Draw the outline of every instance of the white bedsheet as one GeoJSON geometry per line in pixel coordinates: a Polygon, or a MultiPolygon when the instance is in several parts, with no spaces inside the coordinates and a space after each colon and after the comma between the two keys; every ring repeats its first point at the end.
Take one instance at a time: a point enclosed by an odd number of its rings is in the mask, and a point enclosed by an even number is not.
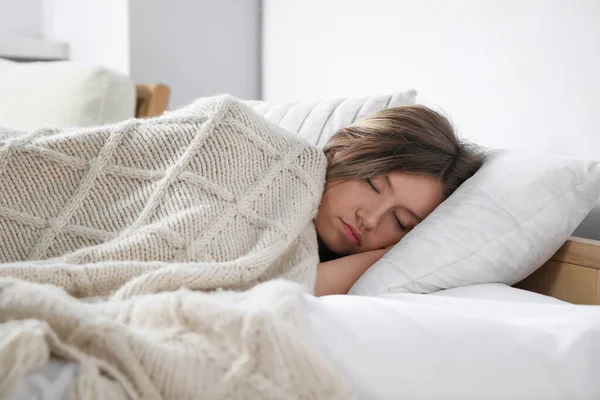
{"type": "Polygon", "coordinates": [[[553,299],[501,285],[478,285],[479,288],[454,289],[433,295],[399,294],[376,298],[345,296],[331,296],[323,298],[305,297],[311,329],[324,354],[346,375],[361,399],[600,399],[600,306],[576,306],[553,299]],[[467,298],[457,298],[452,295],[461,295],[467,298]]]}
{"type": "MultiPolygon", "coordinates": [[[[553,304],[570,304],[555,298],[524,290],[514,288],[508,285],[500,283],[490,283],[486,284],[480,284],[454,288],[431,293],[431,295],[440,296],[477,299],[486,300],[494,300],[514,302],[538,303],[553,304]]],[[[389,297],[393,298],[395,294],[392,294],[381,297],[389,297]]]]}

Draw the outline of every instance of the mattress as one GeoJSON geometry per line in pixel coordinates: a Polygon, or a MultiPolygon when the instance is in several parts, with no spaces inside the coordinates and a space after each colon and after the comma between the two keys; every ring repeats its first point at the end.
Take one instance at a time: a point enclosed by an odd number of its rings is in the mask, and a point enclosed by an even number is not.
{"type": "Polygon", "coordinates": [[[600,399],[600,381],[596,378],[600,366],[600,307],[574,305],[504,285],[492,284],[447,290],[434,295],[398,294],[377,297],[329,296],[322,298],[304,297],[309,312],[309,324],[316,344],[332,365],[340,370],[357,393],[357,399],[511,399],[600,399]]]}
{"type": "MultiPolygon", "coordinates": [[[[499,284],[483,284],[437,292],[431,295],[397,294],[375,297],[339,296],[316,297],[305,294],[303,300],[308,316],[307,322],[312,341],[330,363],[342,372],[360,400],[412,398],[443,399],[459,398],[463,400],[487,398],[492,399],[518,398],[523,399],[600,399],[600,384],[596,379],[596,371],[600,370],[600,306],[577,306],[548,297],[499,284]]],[[[18,394],[10,399],[28,399],[35,398],[53,400],[66,398],[66,390],[77,372],[75,364],[53,359],[48,365],[29,374],[18,394]]]]}

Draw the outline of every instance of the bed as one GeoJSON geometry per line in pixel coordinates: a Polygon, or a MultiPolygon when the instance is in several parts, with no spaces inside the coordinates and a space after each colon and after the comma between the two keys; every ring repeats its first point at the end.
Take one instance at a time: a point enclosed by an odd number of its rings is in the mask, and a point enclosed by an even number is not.
{"type": "Polygon", "coordinates": [[[519,288],[546,295],[571,303],[577,304],[600,305],[600,241],[582,238],[572,237],[538,270],[515,286],[519,288]]]}
{"type": "MultiPolygon", "coordinates": [[[[539,398],[543,394],[542,398],[589,398],[600,396],[600,389],[590,373],[600,368],[593,356],[600,350],[600,311],[595,307],[576,307],[571,304],[599,304],[600,241],[571,237],[539,270],[512,288],[506,285],[488,284],[452,289],[430,295],[412,294],[397,294],[374,297],[332,296],[321,298],[304,295],[305,305],[309,315],[308,324],[309,335],[327,359],[347,377],[360,399],[399,398],[413,398],[427,393],[427,398],[444,398],[452,390],[463,398],[480,398],[492,388],[499,397],[539,398]],[[506,357],[522,357],[519,351],[532,350],[519,368],[511,369],[517,359],[504,358],[502,363],[491,363],[493,368],[484,369],[475,362],[506,357]],[[461,340],[458,331],[447,330],[460,324],[465,337],[461,340]],[[501,382],[509,376],[517,380],[509,385],[501,382]],[[494,343],[503,343],[505,352],[495,349],[494,343]],[[451,345],[453,336],[461,346],[455,348],[451,345]],[[406,332],[416,333],[409,338],[398,335],[406,332]],[[529,334],[525,343],[519,332],[529,334]],[[570,357],[574,345],[579,351],[570,357]],[[486,342],[488,346],[478,346],[479,341],[486,342]],[[535,342],[541,336],[547,340],[535,342]],[[426,385],[434,380],[437,385],[426,385]],[[392,352],[387,346],[396,346],[392,352]]],[[[77,367],[70,362],[54,359],[49,364],[29,374],[14,399],[40,398],[53,399],[65,398],[70,382],[77,373],[77,367]]],[[[141,118],[159,115],[166,109],[169,89],[162,85],[137,85],[136,117],[141,118]]]]}
{"type": "Polygon", "coordinates": [[[600,395],[600,387],[596,374],[600,364],[597,355],[600,350],[600,316],[598,308],[572,305],[553,298],[499,284],[481,284],[472,286],[445,290],[432,295],[394,294],[378,297],[330,296],[319,299],[306,299],[312,312],[310,320],[311,328],[322,351],[351,384],[357,399],[514,399],[597,399],[600,395]]]}
{"type": "MultiPolygon", "coordinates": [[[[381,351],[381,346],[390,345],[390,336],[381,333],[400,329],[396,322],[413,312],[424,319],[410,321],[425,329],[421,334],[435,328],[443,332],[444,327],[429,326],[425,330],[426,324],[440,319],[440,315],[432,318],[431,314],[453,315],[459,318],[467,313],[494,314],[495,318],[511,316],[510,326],[517,331],[532,323],[540,329],[550,325],[553,340],[544,348],[524,359],[526,365],[535,364],[538,356],[554,357],[556,365],[568,367],[567,352],[558,350],[562,339],[568,336],[571,343],[579,343],[573,337],[575,328],[585,332],[600,332],[600,310],[584,308],[589,314],[580,319],[580,309],[568,304],[599,304],[600,242],[573,237],[564,244],[556,254],[535,273],[513,287],[502,284],[484,284],[446,290],[429,295],[407,294],[394,294],[371,298],[359,298],[355,296],[330,296],[321,298],[305,295],[313,339],[329,360],[339,368],[352,384],[360,399],[395,398],[399,385],[389,383],[398,374],[389,369],[391,363],[397,364],[395,354],[407,350],[397,349],[393,352],[381,351]],[[372,318],[371,323],[365,323],[364,318],[372,318]],[[377,325],[386,324],[387,330],[377,325]],[[391,313],[399,318],[390,318],[391,313]]],[[[66,398],[69,384],[77,372],[77,366],[67,361],[55,359],[43,367],[29,374],[19,391],[11,400],[31,399],[35,398],[53,400],[66,398]]],[[[487,383],[473,384],[450,382],[449,377],[433,370],[431,378],[437,379],[440,387],[469,388],[461,398],[468,399],[471,392],[499,384],[497,376],[507,375],[506,365],[492,363],[493,368],[488,370],[477,369],[487,383]]],[[[524,398],[536,398],[548,376],[543,374],[535,379],[524,377],[520,383],[501,387],[507,395],[518,390],[524,398]]],[[[485,335],[498,321],[489,321],[485,323],[477,322],[470,331],[472,336],[480,328],[488,341],[501,340],[500,336],[485,335]]],[[[443,364],[456,357],[446,351],[444,360],[437,360],[442,354],[429,353],[425,347],[420,349],[429,359],[422,367],[437,363],[443,364]]],[[[587,390],[586,394],[600,387],[588,388],[591,384],[585,376],[579,376],[581,388],[587,390]]],[[[510,354],[510,341],[506,335],[515,334],[508,330],[502,339],[509,347],[501,356],[510,354]]],[[[413,385],[404,386],[404,392],[414,390],[419,377],[412,376],[413,385]]],[[[429,388],[429,398],[443,397],[443,393],[429,388]]],[[[580,373],[580,365],[591,360],[578,360],[573,373],[580,373]]],[[[474,364],[462,365],[463,372],[474,371],[474,364]]],[[[545,374],[564,373],[558,366],[558,370],[545,370],[545,374]]],[[[465,340],[461,351],[470,354],[465,347],[471,341],[465,340]]],[[[393,338],[393,343],[407,343],[393,338]]],[[[495,351],[490,357],[500,357],[495,351]]],[[[551,393],[566,393],[562,389],[551,393]]],[[[462,324],[475,323],[462,320],[462,324]]]]}
{"type": "Polygon", "coordinates": [[[170,88],[163,84],[158,84],[136,84],[136,118],[147,118],[160,115],[167,109],[170,95],[170,88]]]}

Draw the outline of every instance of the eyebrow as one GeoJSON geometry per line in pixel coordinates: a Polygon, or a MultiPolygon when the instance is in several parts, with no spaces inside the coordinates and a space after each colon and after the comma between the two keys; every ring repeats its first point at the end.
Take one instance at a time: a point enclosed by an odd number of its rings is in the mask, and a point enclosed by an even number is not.
{"type": "MultiPolygon", "coordinates": [[[[414,218],[419,222],[422,222],[423,220],[424,219],[415,213],[415,212],[408,208],[403,206],[402,208],[407,212],[414,218]]],[[[393,191],[394,191],[394,187],[392,185],[389,175],[384,175],[385,181],[389,188],[393,191]]]]}

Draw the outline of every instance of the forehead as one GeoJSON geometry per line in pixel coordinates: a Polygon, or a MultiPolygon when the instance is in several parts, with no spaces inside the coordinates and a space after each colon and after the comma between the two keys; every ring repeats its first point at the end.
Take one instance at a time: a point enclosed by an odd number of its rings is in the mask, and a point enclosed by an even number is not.
{"type": "MultiPolygon", "coordinates": [[[[441,193],[442,185],[439,179],[431,176],[426,175],[412,174],[400,172],[393,172],[386,176],[395,189],[396,186],[402,186],[409,185],[420,190],[429,191],[433,193],[441,193]]],[[[385,179],[385,176],[380,178],[385,179]]]]}
{"type": "MultiPolygon", "coordinates": [[[[393,189],[390,193],[399,204],[401,206],[410,208],[416,213],[424,216],[429,214],[442,201],[443,193],[443,186],[439,179],[430,176],[401,173],[392,173],[388,175],[389,182],[393,189]]],[[[385,177],[381,177],[382,182],[386,181],[385,177]]]]}

